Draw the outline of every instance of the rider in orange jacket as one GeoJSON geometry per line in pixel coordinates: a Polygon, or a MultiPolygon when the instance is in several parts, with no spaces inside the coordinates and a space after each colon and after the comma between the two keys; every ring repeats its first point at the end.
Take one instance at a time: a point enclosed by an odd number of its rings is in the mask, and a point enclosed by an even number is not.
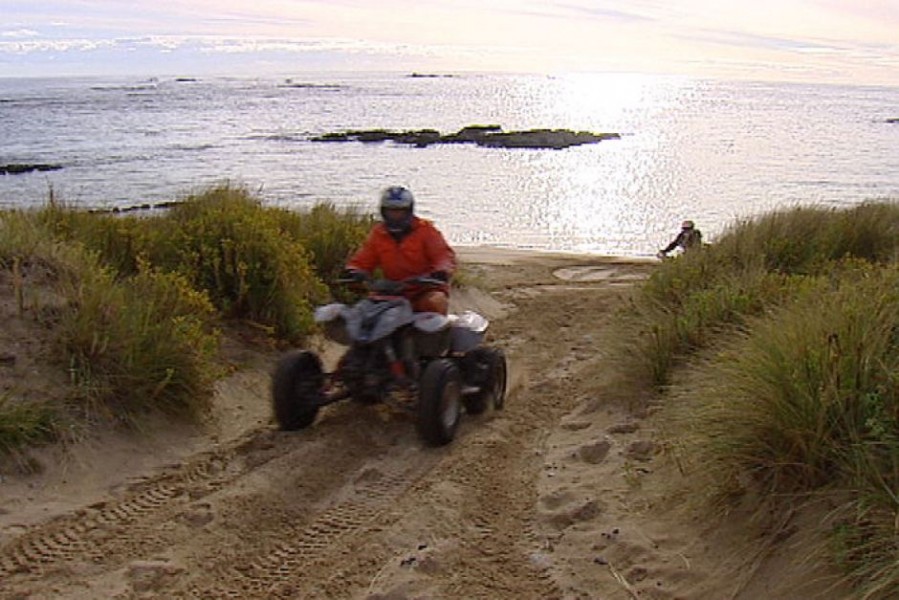
{"type": "Polygon", "coordinates": [[[392,280],[401,280],[413,277],[425,276],[441,280],[445,283],[437,288],[416,286],[411,287],[405,292],[415,311],[448,314],[449,282],[456,268],[455,254],[438,229],[429,221],[420,218],[414,214],[414,198],[409,190],[400,186],[388,187],[382,194],[379,205],[382,221],[374,226],[361,248],[351,257],[346,266],[348,271],[369,275],[379,266],[385,277],[392,280]]]}

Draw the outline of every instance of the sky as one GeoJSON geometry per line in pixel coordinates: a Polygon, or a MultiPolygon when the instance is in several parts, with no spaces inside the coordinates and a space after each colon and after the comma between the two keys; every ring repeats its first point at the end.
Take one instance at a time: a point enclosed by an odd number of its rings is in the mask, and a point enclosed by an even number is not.
{"type": "Polygon", "coordinates": [[[716,78],[899,86],[899,0],[248,0],[74,0],[70,1],[0,0],[0,77],[105,75],[109,76],[176,76],[288,74],[315,71],[395,71],[449,74],[469,72],[565,73],[616,72],[683,75],[716,78]]]}

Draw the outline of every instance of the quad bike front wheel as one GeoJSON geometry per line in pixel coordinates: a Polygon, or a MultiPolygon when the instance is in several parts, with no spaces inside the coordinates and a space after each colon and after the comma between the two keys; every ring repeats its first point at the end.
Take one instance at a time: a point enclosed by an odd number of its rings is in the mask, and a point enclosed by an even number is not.
{"type": "Polygon", "coordinates": [[[324,386],[324,373],[321,361],[317,355],[308,351],[294,351],[284,356],[278,363],[273,375],[271,388],[274,414],[280,429],[291,431],[305,428],[313,423],[319,410],[324,386]]]}
{"type": "Polygon", "coordinates": [[[464,405],[468,414],[476,415],[485,412],[491,404],[497,410],[501,410],[504,406],[507,383],[507,363],[503,351],[496,348],[483,347],[473,350],[466,358],[469,362],[469,368],[475,372],[478,379],[479,391],[463,398],[464,405]]]}
{"type": "Polygon", "coordinates": [[[442,358],[430,362],[425,368],[421,378],[418,404],[417,427],[420,436],[429,446],[440,446],[447,444],[453,440],[461,418],[461,375],[459,369],[452,360],[442,358]]]}
{"type": "Polygon", "coordinates": [[[504,352],[500,349],[490,349],[492,358],[491,379],[489,383],[489,387],[494,410],[503,410],[507,391],[508,377],[508,367],[506,358],[504,352]]]}

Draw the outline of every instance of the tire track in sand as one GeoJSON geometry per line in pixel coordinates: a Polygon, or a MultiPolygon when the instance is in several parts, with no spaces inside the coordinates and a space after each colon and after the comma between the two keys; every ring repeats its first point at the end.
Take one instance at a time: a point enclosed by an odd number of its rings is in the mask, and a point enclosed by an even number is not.
{"type": "MultiPolygon", "coordinates": [[[[384,450],[371,447],[362,420],[371,419],[362,406],[337,407],[314,428],[294,435],[266,429],[252,432],[229,447],[203,453],[154,478],[132,484],[121,499],[88,506],[30,528],[0,549],[0,598],[27,596],[37,581],[44,585],[51,583],[57,597],[93,597],[83,592],[103,576],[130,577],[112,573],[137,560],[157,561],[174,550],[175,554],[201,555],[197,565],[176,558],[185,572],[208,571],[201,563],[221,554],[213,533],[219,528],[254,528],[254,517],[278,515],[278,498],[264,499],[255,511],[241,511],[230,524],[222,509],[246,492],[248,478],[283,480],[296,485],[294,491],[310,504],[300,514],[293,512],[289,515],[300,523],[312,522],[307,538],[286,537],[294,542],[279,549],[280,556],[300,556],[311,553],[324,541],[364,520],[375,502],[405,478],[402,473],[386,473],[385,477],[362,474],[357,483],[365,483],[354,493],[361,510],[345,500],[316,517],[321,499],[339,498],[341,486],[348,488],[347,477],[384,450]],[[331,444],[358,449],[334,456],[331,444]],[[283,477],[293,470],[295,479],[283,477]],[[200,513],[198,523],[190,522],[200,513]],[[216,520],[211,528],[203,526],[216,520]]],[[[272,558],[257,565],[263,571],[273,572],[272,558]]],[[[396,423],[393,431],[408,429],[408,423],[396,423]]],[[[269,538],[278,539],[274,532],[263,530],[269,538]]]]}
{"type": "Polygon", "coordinates": [[[7,582],[14,576],[43,575],[50,569],[62,563],[79,560],[97,563],[109,560],[109,540],[116,535],[119,529],[145,520],[156,521],[155,516],[170,510],[174,504],[183,504],[204,496],[226,485],[246,469],[235,459],[250,451],[256,440],[250,439],[234,447],[202,454],[176,470],[150,481],[133,484],[124,498],[116,501],[98,503],[32,528],[0,549],[0,578],[7,582]]]}
{"type": "Polygon", "coordinates": [[[278,533],[278,541],[267,545],[259,550],[228,558],[212,569],[212,576],[201,576],[186,586],[191,598],[251,598],[296,597],[297,587],[304,578],[309,585],[309,566],[326,561],[328,556],[341,555],[350,547],[359,545],[359,541],[369,530],[378,528],[387,509],[439,460],[437,454],[423,453],[413,446],[399,456],[393,453],[368,462],[362,472],[345,486],[341,499],[321,512],[303,527],[288,527],[278,533]]]}

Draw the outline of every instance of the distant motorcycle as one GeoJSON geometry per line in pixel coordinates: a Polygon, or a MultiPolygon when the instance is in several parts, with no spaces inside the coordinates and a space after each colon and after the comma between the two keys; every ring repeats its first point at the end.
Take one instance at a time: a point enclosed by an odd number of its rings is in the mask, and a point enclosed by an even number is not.
{"type": "Polygon", "coordinates": [[[349,347],[333,372],[325,372],[319,355],[310,351],[292,351],[279,361],[272,377],[272,397],[275,417],[282,430],[297,430],[310,426],[323,406],[345,399],[367,404],[383,402],[414,415],[418,432],[425,443],[434,446],[445,445],[454,439],[463,408],[467,414],[481,414],[491,406],[498,410],[504,407],[507,382],[507,362],[502,350],[483,345],[489,321],[475,312],[447,316],[436,313],[416,313],[402,292],[410,286],[441,286],[443,281],[426,277],[418,277],[401,281],[365,280],[368,296],[353,305],[334,303],[318,307],[314,315],[315,321],[323,326],[327,338],[349,347]]]}

